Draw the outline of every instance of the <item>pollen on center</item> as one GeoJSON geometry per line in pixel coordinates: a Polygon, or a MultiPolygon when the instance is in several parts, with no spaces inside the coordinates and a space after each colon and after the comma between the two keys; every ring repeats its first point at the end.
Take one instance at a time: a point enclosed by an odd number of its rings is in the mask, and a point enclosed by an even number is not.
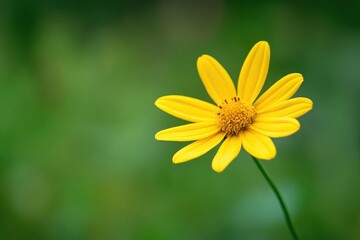
{"type": "Polygon", "coordinates": [[[238,135],[241,130],[252,124],[255,118],[256,114],[255,108],[251,105],[248,105],[242,102],[239,97],[234,97],[229,100],[225,99],[223,103],[219,107],[219,112],[217,113],[219,117],[219,123],[222,131],[226,132],[226,135],[229,136],[238,135]]]}

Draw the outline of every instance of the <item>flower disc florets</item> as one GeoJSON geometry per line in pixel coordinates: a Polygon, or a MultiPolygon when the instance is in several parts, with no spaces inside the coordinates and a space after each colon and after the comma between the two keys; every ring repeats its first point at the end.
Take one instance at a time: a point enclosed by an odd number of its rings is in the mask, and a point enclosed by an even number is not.
{"type": "Polygon", "coordinates": [[[256,114],[255,108],[251,105],[248,105],[240,101],[240,97],[233,97],[230,101],[224,100],[223,104],[219,105],[219,112],[217,113],[219,117],[219,123],[222,131],[226,132],[226,135],[229,136],[238,135],[241,130],[252,124],[255,118],[256,114]]]}

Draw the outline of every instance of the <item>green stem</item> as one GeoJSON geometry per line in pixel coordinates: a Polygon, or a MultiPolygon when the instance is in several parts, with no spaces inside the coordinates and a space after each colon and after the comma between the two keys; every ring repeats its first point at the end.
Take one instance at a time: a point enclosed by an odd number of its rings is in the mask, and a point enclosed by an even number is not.
{"type": "Polygon", "coordinates": [[[252,156],[253,159],[256,165],[265,178],[275,194],[280,204],[285,217],[286,222],[290,232],[294,240],[298,240],[299,239],[292,224],[289,213],[286,206],[284,201],[278,189],[277,188],[274,183],[268,175],[265,170],[260,163],[256,158],[252,156]]]}

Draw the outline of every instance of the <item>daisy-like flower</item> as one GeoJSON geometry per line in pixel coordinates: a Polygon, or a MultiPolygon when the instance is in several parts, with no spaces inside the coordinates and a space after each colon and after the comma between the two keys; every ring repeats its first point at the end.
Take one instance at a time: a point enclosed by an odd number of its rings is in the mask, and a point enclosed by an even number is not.
{"type": "Polygon", "coordinates": [[[298,73],[289,74],[279,80],[260,96],[257,98],[264,84],[268,71],[270,56],[270,47],[266,41],[259,41],[251,50],[246,58],[239,75],[237,90],[227,72],[214,58],[208,55],[204,55],[198,58],[197,63],[198,72],[207,92],[216,105],[190,97],[175,95],[163,96],[156,100],[155,105],[162,110],[167,113],[192,123],[159,131],[155,136],[156,140],[171,141],[194,141],[174,154],[172,159],[174,163],[182,163],[196,158],[204,154],[222,142],[212,162],[213,171],[221,172],[236,158],[242,147],[254,157],[265,160],[273,159],[276,154],[276,148],[271,138],[276,138],[288,136],[299,130],[301,124],[296,119],[312,109],[312,100],[302,97],[291,98],[299,88],[303,81],[302,75],[298,73]]]}

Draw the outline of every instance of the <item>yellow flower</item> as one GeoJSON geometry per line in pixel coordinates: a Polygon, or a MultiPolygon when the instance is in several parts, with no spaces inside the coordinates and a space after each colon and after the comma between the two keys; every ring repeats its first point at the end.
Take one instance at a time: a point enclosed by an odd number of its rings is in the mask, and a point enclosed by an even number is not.
{"type": "Polygon", "coordinates": [[[162,110],[178,118],[192,122],[188,124],[159,131],[155,136],[156,140],[171,141],[195,141],[173,154],[173,163],[180,163],[194,159],[206,153],[220,143],[222,143],[212,162],[213,171],[221,172],[236,158],[242,147],[250,154],[257,158],[267,160],[273,159],[276,154],[276,148],[271,138],[276,138],[288,136],[299,130],[301,124],[296,119],[312,109],[312,100],[302,97],[291,98],[298,89],[303,81],[302,75],[298,73],[289,74],[279,80],[258,98],[257,98],[264,84],[268,71],[270,56],[270,47],[266,41],[260,41],[253,47],[245,60],[241,70],[236,91],[234,84],[226,71],[215,59],[208,55],[204,55],[198,58],[197,67],[200,77],[208,93],[216,104],[212,104],[190,97],[175,95],[164,96],[157,99],[155,105],[162,110]]]}

